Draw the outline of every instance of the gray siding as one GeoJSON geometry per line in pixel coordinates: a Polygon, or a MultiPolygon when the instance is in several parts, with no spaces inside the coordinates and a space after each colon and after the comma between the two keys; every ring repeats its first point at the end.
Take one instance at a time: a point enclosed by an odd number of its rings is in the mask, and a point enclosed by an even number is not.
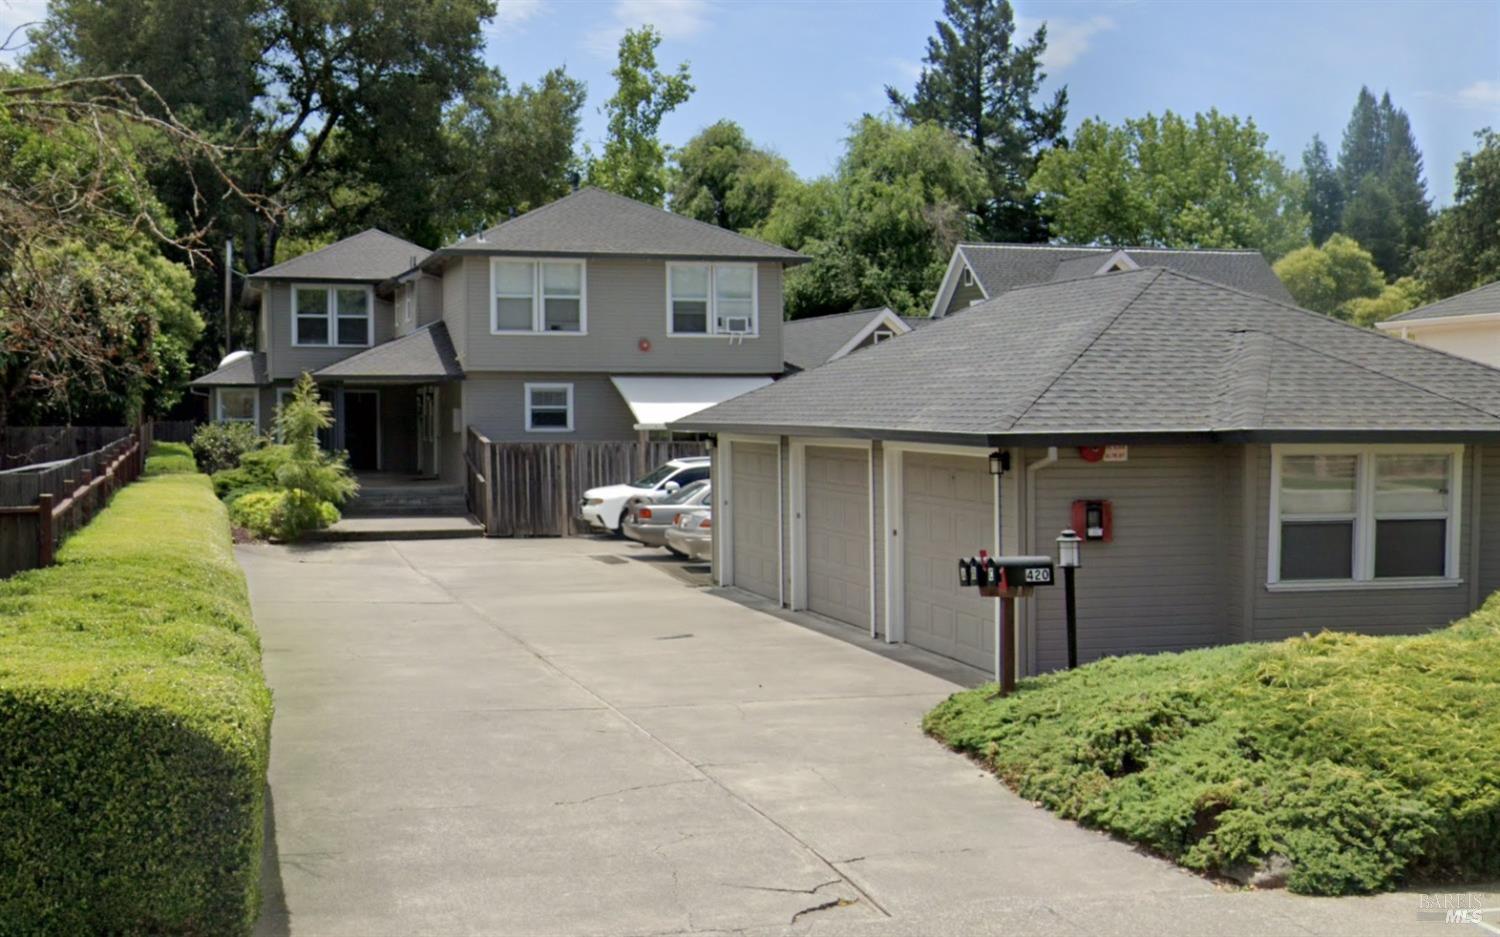
{"type": "MultiPolygon", "coordinates": [[[[1253,639],[1273,640],[1327,629],[1375,634],[1413,633],[1444,626],[1470,612],[1470,590],[1465,584],[1415,589],[1346,589],[1311,592],[1272,592],[1266,586],[1268,552],[1271,451],[1268,446],[1257,446],[1254,469],[1257,493],[1256,517],[1253,639]]],[[[1473,487],[1473,461],[1470,449],[1466,449],[1463,477],[1464,504],[1459,568],[1467,574],[1473,530],[1468,503],[1473,487]]],[[[1493,528],[1500,514],[1486,514],[1483,522],[1493,528]]]]}
{"type": "Polygon", "coordinates": [[[1478,537],[1478,553],[1477,600],[1481,605],[1488,596],[1500,589],[1500,445],[1485,445],[1478,450],[1480,469],[1476,476],[1479,480],[1478,504],[1482,524],[1474,527],[1473,534],[1478,537]]]}
{"type": "Polygon", "coordinates": [[[945,309],[945,314],[955,312],[966,308],[975,301],[982,301],[985,297],[976,282],[967,286],[960,286],[956,288],[953,295],[945,309]]]}
{"type": "MultiPolygon", "coordinates": [[[[1221,504],[1226,499],[1224,447],[1206,446],[1130,446],[1128,462],[1087,464],[1073,447],[1059,447],[1059,462],[1035,475],[1035,508],[1031,534],[1035,552],[1055,554],[1055,536],[1071,524],[1071,503],[1076,499],[1106,499],[1112,501],[1114,541],[1085,543],[1082,566],[1077,575],[1079,660],[1085,662],[1109,655],[1176,650],[1213,645],[1231,640],[1227,622],[1228,562],[1221,504]]],[[[1067,666],[1064,589],[1060,586],[1036,590],[1036,667],[1043,671],[1067,666]]],[[[1031,451],[1028,462],[1046,453],[1031,451]]]]}
{"type": "Polygon", "coordinates": [[[638,438],[632,414],[607,375],[570,373],[532,373],[478,374],[470,372],[463,383],[463,413],[466,423],[493,441],[536,442],[540,443],[591,440],[633,440],[638,438]],[[573,384],[574,430],[570,433],[546,432],[527,432],[525,428],[525,398],[524,385],[529,382],[573,384]]]}
{"type": "Polygon", "coordinates": [[[467,371],[606,371],[612,373],[669,373],[774,374],[782,370],[782,270],[778,264],[758,265],[759,336],[733,345],[724,337],[667,337],[666,262],[628,259],[588,259],[586,276],[587,335],[491,335],[489,315],[490,266],[488,257],[455,259],[444,275],[444,310],[461,362],[467,371]],[[640,339],[649,340],[651,351],[639,350],[640,339]]]}
{"type": "Polygon", "coordinates": [[[459,482],[465,480],[464,446],[465,442],[464,417],[462,409],[463,382],[451,382],[440,385],[439,396],[439,476],[446,481],[459,482]],[[460,417],[458,421],[459,431],[453,432],[455,411],[459,411],[460,417]]]}
{"type": "Polygon", "coordinates": [[[874,500],[874,515],[870,529],[874,544],[874,562],[871,576],[874,583],[874,606],[871,611],[875,632],[883,638],[889,635],[889,623],[886,613],[886,580],[885,559],[886,553],[884,456],[882,442],[875,441],[871,452],[872,466],[872,489],[874,500]]]}
{"type": "MultiPolygon", "coordinates": [[[[271,378],[294,378],[304,371],[314,371],[363,351],[365,347],[293,347],[292,340],[291,283],[280,281],[267,284],[267,312],[269,340],[266,345],[268,371],[271,378]]],[[[374,300],[373,319],[373,344],[392,340],[395,336],[393,303],[377,296],[374,300]]]]}
{"type": "Polygon", "coordinates": [[[441,278],[425,274],[418,277],[415,282],[417,293],[417,322],[419,326],[431,324],[443,317],[443,294],[441,278]]]}

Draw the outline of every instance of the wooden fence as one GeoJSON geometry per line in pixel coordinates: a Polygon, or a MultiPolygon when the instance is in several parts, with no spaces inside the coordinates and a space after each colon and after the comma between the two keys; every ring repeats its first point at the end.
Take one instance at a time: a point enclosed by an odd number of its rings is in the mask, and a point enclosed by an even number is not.
{"type": "Polygon", "coordinates": [[[115,491],[141,474],[153,435],[149,424],[74,458],[0,473],[0,579],[26,569],[51,565],[57,547],[106,505],[115,491]]]}
{"type": "Polygon", "coordinates": [[[102,449],[106,445],[129,435],[132,430],[123,426],[7,426],[0,434],[0,470],[35,464],[71,459],[102,449]]]}
{"type": "Polygon", "coordinates": [[[568,536],[585,531],[575,518],[583,492],[594,487],[627,482],[641,475],[641,466],[653,467],[675,457],[708,455],[707,444],[700,442],[661,442],[495,443],[470,428],[465,439],[466,493],[469,509],[483,525],[487,536],[568,536]]]}

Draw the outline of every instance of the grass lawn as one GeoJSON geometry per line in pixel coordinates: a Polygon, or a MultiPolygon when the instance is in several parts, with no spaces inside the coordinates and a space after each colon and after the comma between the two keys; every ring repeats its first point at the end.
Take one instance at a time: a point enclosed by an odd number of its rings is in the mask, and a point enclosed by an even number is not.
{"type": "Polygon", "coordinates": [[[926,732],[991,768],[1020,794],[1062,815],[1144,845],[1192,869],[1218,873],[1243,872],[1279,855],[1291,863],[1287,886],[1303,893],[1336,894],[1385,890],[1405,881],[1500,877],[1500,602],[1499,595],[1471,617],[1442,630],[1415,637],[1372,637],[1327,633],[1267,644],[1240,645],[1183,653],[1115,658],[1022,682],[1017,695],[993,700],[994,685],[954,695],[925,716],[926,732]]]}

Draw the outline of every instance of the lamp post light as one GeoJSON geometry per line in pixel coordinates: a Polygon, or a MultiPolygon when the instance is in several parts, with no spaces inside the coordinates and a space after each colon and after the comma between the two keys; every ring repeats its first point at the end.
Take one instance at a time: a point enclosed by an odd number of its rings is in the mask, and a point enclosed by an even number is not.
{"type": "Polygon", "coordinates": [[[1056,540],[1058,545],[1059,565],[1064,571],[1067,632],[1068,668],[1073,670],[1077,665],[1075,578],[1075,570],[1081,566],[1081,548],[1082,540],[1073,529],[1064,529],[1056,540]]]}

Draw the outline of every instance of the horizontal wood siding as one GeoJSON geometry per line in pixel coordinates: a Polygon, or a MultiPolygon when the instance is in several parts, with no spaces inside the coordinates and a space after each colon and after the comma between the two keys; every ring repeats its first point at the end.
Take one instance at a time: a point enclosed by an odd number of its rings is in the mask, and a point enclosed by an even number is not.
{"type": "Polygon", "coordinates": [[[704,443],[644,443],[633,442],[561,443],[520,443],[492,441],[471,428],[465,435],[466,490],[470,511],[483,522],[488,536],[568,536],[586,531],[574,518],[582,492],[595,487],[626,482],[635,477],[638,459],[654,465],[682,456],[708,454],[704,443]]]}
{"type": "Polygon", "coordinates": [[[665,373],[774,374],[782,371],[782,270],[778,264],[760,264],[758,270],[759,336],[732,345],[727,338],[669,337],[666,331],[666,263],[658,260],[594,259],[587,260],[587,335],[492,335],[489,326],[489,258],[464,258],[452,264],[445,278],[445,317],[462,316],[465,339],[454,338],[463,365],[467,371],[562,371],[601,370],[616,373],[665,373]],[[458,310],[448,287],[457,285],[461,275],[465,308],[458,310]],[[650,343],[649,352],[639,349],[642,338],[650,343]]]}
{"type": "Polygon", "coordinates": [[[633,415],[606,374],[522,373],[498,375],[470,374],[463,382],[463,409],[468,424],[493,441],[548,443],[568,441],[634,440],[638,436],[633,415]],[[525,385],[529,383],[569,383],[573,385],[574,428],[571,433],[526,431],[525,385]]]}
{"type": "MultiPolygon", "coordinates": [[[[1256,446],[1255,477],[1257,488],[1255,594],[1253,637],[1258,640],[1275,640],[1325,629],[1373,634],[1415,633],[1443,626],[1470,612],[1468,584],[1416,589],[1343,589],[1314,592],[1274,592],[1267,589],[1271,451],[1268,446],[1256,446]]],[[[1467,578],[1469,567],[1468,561],[1473,532],[1467,494],[1473,491],[1472,455],[1466,448],[1463,485],[1465,503],[1461,513],[1463,528],[1459,567],[1467,578]]],[[[1481,523],[1493,528],[1499,515],[1485,511],[1481,523]]]]}
{"type": "MultiPolygon", "coordinates": [[[[1113,503],[1113,542],[1087,542],[1082,549],[1082,567],[1077,573],[1078,649],[1081,663],[1109,655],[1189,649],[1231,641],[1227,625],[1226,532],[1223,528],[1223,499],[1229,496],[1223,475],[1224,448],[1206,446],[1131,446],[1126,463],[1086,463],[1074,447],[1059,448],[1059,463],[1037,472],[1032,533],[1035,552],[1056,555],[1055,537],[1071,524],[1071,503],[1076,499],[1107,499],[1113,503]]],[[[1043,671],[1067,666],[1064,594],[1060,573],[1058,586],[1036,590],[1037,626],[1036,666],[1043,671]]],[[[1044,453],[1031,451],[1027,458],[1031,462],[1044,453]]]]}

